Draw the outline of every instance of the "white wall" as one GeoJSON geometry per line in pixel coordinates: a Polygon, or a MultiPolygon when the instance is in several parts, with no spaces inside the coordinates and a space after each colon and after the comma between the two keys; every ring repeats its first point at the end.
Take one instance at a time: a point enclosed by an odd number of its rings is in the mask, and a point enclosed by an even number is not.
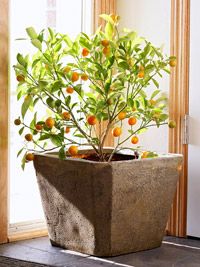
{"type": "MultiPolygon", "coordinates": [[[[152,0],[117,0],[117,13],[121,18],[120,28],[123,29],[124,27],[135,30],[139,35],[144,37],[150,41],[155,45],[160,47],[164,43],[164,52],[169,55],[170,47],[170,1],[152,0]]],[[[169,127],[165,126],[158,129],[149,129],[146,133],[139,135],[140,141],[139,145],[142,145],[146,149],[154,150],[160,152],[167,152],[168,148],[168,128],[169,127]]],[[[160,84],[160,89],[165,90],[167,93],[169,90],[169,75],[164,74],[164,78],[160,84]]],[[[127,135],[127,130],[124,124],[123,135],[127,135]]],[[[131,146],[130,141],[126,143],[126,146],[131,146]]]]}

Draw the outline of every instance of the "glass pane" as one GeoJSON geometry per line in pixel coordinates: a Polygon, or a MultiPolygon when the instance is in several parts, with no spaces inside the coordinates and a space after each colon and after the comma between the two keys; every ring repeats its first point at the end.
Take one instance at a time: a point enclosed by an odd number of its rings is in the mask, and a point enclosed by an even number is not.
{"type": "MultiPolygon", "coordinates": [[[[38,32],[47,27],[51,27],[60,32],[69,34],[73,38],[82,30],[83,24],[83,15],[82,8],[84,5],[84,0],[75,0],[71,1],[61,0],[36,0],[32,1],[22,0],[11,0],[10,3],[10,90],[11,94],[10,99],[10,169],[10,223],[14,223],[26,221],[30,221],[43,219],[43,213],[36,181],[34,169],[32,163],[26,165],[25,171],[22,171],[20,159],[17,159],[16,154],[22,146],[23,141],[19,136],[17,132],[18,128],[14,127],[13,122],[16,116],[20,115],[20,104],[16,99],[16,93],[17,83],[14,71],[12,67],[16,62],[16,54],[19,53],[26,54],[35,52],[35,50],[28,41],[16,41],[17,38],[26,37],[25,28],[33,26],[38,32]]],[[[87,14],[87,23],[83,25],[90,25],[91,17],[87,14]]],[[[89,0],[86,5],[90,4],[89,0]]],[[[25,135],[26,131],[22,134],[25,135]]]]}

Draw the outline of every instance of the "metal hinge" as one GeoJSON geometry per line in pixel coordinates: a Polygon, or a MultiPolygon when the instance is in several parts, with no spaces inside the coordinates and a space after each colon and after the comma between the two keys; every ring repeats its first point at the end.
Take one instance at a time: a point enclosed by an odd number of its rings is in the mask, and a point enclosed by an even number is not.
{"type": "Polygon", "coordinates": [[[182,143],[185,144],[189,144],[189,115],[187,114],[185,114],[182,121],[183,129],[182,133],[183,133],[182,139],[182,143]]]}

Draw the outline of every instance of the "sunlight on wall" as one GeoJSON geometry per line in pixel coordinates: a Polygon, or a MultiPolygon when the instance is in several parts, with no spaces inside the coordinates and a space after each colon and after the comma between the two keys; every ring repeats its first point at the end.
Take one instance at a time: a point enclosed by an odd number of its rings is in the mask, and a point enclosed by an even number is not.
{"type": "MultiPolygon", "coordinates": [[[[164,44],[164,52],[169,55],[170,51],[170,1],[150,0],[130,0],[117,0],[117,13],[121,18],[121,31],[124,27],[132,29],[138,33],[139,35],[144,37],[150,41],[155,45],[159,47],[164,44]]],[[[146,133],[144,133],[139,136],[140,140],[139,144],[145,149],[154,150],[158,152],[168,152],[168,126],[163,126],[158,129],[157,128],[153,129],[154,128],[149,129],[146,133]]],[[[160,89],[164,91],[168,94],[169,90],[169,75],[164,73],[163,78],[164,79],[160,79],[160,89]]],[[[124,135],[127,135],[128,130],[124,123],[122,140],[124,135]]],[[[133,146],[129,140],[124,146],[133,146]]],[[[151,92],[151,86],[148,90],[151,92]]]]}

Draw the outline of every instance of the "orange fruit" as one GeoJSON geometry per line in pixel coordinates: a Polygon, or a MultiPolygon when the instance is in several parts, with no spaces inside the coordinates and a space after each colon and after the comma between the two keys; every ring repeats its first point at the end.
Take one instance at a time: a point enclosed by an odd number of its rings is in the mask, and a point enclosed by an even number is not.
{"type": "Polygon", "coordinates": [[[33,137],[32,134],[27,134],[26,133],[25,138],[27,141],[32,141],[33,137]]]}
{"type": "Polygon", "coordinates": [[[142,65],[140,65],[139,68],[140,71],[144,71],[144,66],[142,65]]]}
{"type": "Polygon", "coordinates": [[[25,80],[25,79],[24,75],[17,75],[16,78],[18,82],[26,81],[25,80]]]}
{"type": "Polygon", "coordinates": [[[70,120],[71,116],[69,112],[63,112],[62,114],[62,118],[65,120],[70,120]]]}
{"type": "Polygon", "coordinates": [[[83,74],[82,73],[81,78],[83,81],[87,81],[88,79],[88,75],[87,74],[83,74]]]}
{"type": "Polygon", "coordinates": [[[68,153],[72,156],[74,156],[78,154],[78,147],[74,145],[71,145],[68,149],[68,153]]]}
{"type": "Polygon", "coordinates": [[[111,47],[107,46],[103,48],[103,53],[106,57],[109,56],[110,52],[110,48],[111,47]]]}
{"type": "Polygon", "coordinates": [[[126,118],[126,112],[122,111],[118,114],[118,119],[121,120],[122,120],[126,118]]]}
{"type": "Polygon", "coordinates": [[[115,137],[119,137],[122,133],[122,129],[119,127],[115,127],[112,131],[112,135],[115,137]]]}
{"type": "Polygon", "coordinates": [[[142,69],[140,72],[139,70],[138,77],[139,78],[144,78],[145,73],[144,72],[142,69]]]}
{"type": "Polygon", "coordinates": [[[176,59],[171,59],[169,62],[170,67],[175,67],[177,63],[176,59]]]}
{"type": "Polygon", "coordinates": [[[64,73],[66,73],[70,72],[71,68],[72,67],[66,66],[63,70],[64,73]]]}
{"type": "Polygon", "coordinates": [[[105,39],[101,41],[101,44],[105,47],[107,47],[109,44],[109,40],[105,39]]]}
{"type": "Polygon", "coordinates": [[[172,120],[171,121],[170,120],[168,124],[169,128],[175,128],[176,126],[176,122],[172,120]]]}
{"type": "Polygon", "coordinates": [[[68,127],[65,128],[65,133],[69,133],[70,132],[70,128],[68,127]]]}
{"type": "Polygon", "coordinates": [[[66,88],[66,92],[69,94],[71,94],[75,91],[74,90],[73,88],[69,86],[69,87],[66,88]]]}
{"type": "Polygon", "coordinates": [[[71,81],[74,82],[78,81],[79,77],[79,73],[75,72],[73,72],[71,77],[71,81]]]}
{"type": "Polygon", "coordinates": [[[15,125],[17,126],[21,124],[21,120],[19,119],[15,119],[14,122],[15,125]]]}
{"type": "Polygon", "coordinates": [[[155,106],[156,102],[155,100],[151,99],[150,98],[149,103],[151,106],[155,106]]]}
{"type": "Polygon", "coordinates": [[[89,116],[88,115],[87,121],[89,125],[95,125],[97,122],[97,118],[93,115],[89,116]]]}
{"type": "Polygon", "coordinates": [[[131,143],[133,144],[137,144],[139,140],[140,139],[136,136],[133,136],[131,139],[131,143]]]}
{"type": "Polygon", "coordinates": [[[135,125],[137,121],[138,120],[134,117],[130,117],[128,120],[128,124],[131,125],[135,125]]]}
{"type": "Polygon", "coordinates": [[[112,19],[114,23],[118,22],[120,18],[120,16],[118,15],[111,14],[110,16],[112,19]]]}
{"type": "Polygon", "coordinates": [[[137,110],[134,106],[132,109],[133,113],[134,112],[137,110]]]}
{"type": "Polygon", "coordinates": [[[149,152],[148,151],[144,151],[141,156],[141,158],[147,158],[149,152]]]}
{"type": "Polygon", "coordinates": [[[89,52],[90,51],[86,48],[83,48],[82,53],[83,58],[84,57],[88,56],[89,52]]]}
{"type": "Polygon", "coordinates": [[[46,119],[45,124],[48,128],[53,128],[53,127],[55,124],[55,120],[51,117],[50,117],[46,119]]]}
{"type": "Polygon", "coordinates": [[[26,161],[33,161],[34,159],[34,154],[30,153],[27,153],[25,157],[26,161]]]}
{"type": "Polygon", "coordinates": [[[43,127],[44,126],[40,124],[36,124],[35,126],[36,130],[41,131],[43,127]]]}

